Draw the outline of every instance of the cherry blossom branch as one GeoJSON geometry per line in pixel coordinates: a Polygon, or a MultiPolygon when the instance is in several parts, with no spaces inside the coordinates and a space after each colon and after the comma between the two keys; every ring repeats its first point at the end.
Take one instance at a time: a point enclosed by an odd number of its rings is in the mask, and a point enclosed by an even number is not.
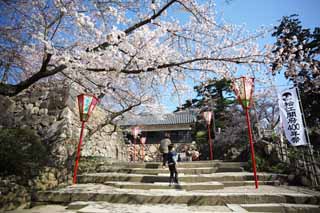
{"type": "Polygon", "coordinates": [[[40,70],[29,78],[19,83],[14,85],[12,84],[8,84],[0,83],[0,94],[7,96],[13,96],[17,94],[23,90],[27,88],[39,80],[46,77],[51,76],[66,69],[68,67],[65,65],[60,65],[55,68],[51,70],[47,70],[47,67],[49,63],[52,56],[51,54],[47,54],[45,57],[41,67],[40,70]]]}
{"type": "MultiPolygon", "coordinates": [[[[126,70],[120,70],[120,72],[128,74],[138,74],[144,72],[150,72],[154,71],[158,69],[163,69],[167,68],[180,66],[186,64],[191,64],[195,62],[204,61],[216,61],[233,63],[237,64],[254,63],[260,64],[264,64],[264,61],[252,60],[249,58],[263,56],[261,55],[250,55],[248,56],[239,57],[227,58],[218,58],[204,57],[192,59],[180,62],[174,62],[157,66],[158,67],[150,67],[146,69],[126,70]],[[248,59],[246,60],[243,59],[248,59]]],[[[100,72],[105,72],[116,71],[116,69],[95,68],[87,68],[85,69],[89,71],[100,72]]]]}
{"type": "MultiPolygon", "coordinates": [[[[168,8],[174,3],[178,1],[176,0],[171,0],[161,8],[158,12],[153,14],[153,15],[146,19],[142,20],[142,21],[137,23],[130,27],[123,31],[127,35],[131,33],[142,26],[152,22],[152,20],[156,19],[158,17],[168,8]]],[[[105,42],[92,49],[93,51],[97,51],[101,49],[104,49],[110,45],[110,43],[109,42],[105,42]]]]}
{"type": "Polygon", "coordinates": [[[131,105],[124,109],[118,112],[114,112],[109,116],[108,117],[104,122],[99,124],[98,126],[93,129],[89,129],[88,133],[86,137],[87,138],[88,138],[92,137],[95,133],[99,131],[103,128],[109,124],[112,124],[116,126],[116,125],[112,123],[112,121],[126,112],[130,111],[134,108],[142,104],[142,102],[140,101],[136,103],[131,105]]]}

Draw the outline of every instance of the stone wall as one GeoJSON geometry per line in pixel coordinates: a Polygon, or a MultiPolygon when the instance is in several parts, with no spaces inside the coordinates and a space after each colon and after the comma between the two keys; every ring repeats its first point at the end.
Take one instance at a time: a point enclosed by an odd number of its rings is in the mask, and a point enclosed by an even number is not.
{"type": "MultiPolygon", "coordinates": [[[[76,97],[79,93],[76,90],[58,83],[53,84],[47,83],[42,83],[33,86],[14,97],[8,97],[0,96],[0,127],[15,128],[13,127],[24,128],[30,128],[35,130],[40,136],[43,142],[46,143],[52,157],[52,165],[59,165],[64,164],[68,159],[73,158],[78,143],[80,132],[80,124],[76,97]]],[[[117,131],[111,131],[115,128],[110,125],[105,127],[93,135],[90,139],[85,138],[83,142],[82,153],[83,156],[93,156],[104,157],[114,161],[120,161],[125,160],[126,153],[126,149],[123,141],[122,134],[117,131]]],[[[98,105],[87,123],[87,128],[93,128],[99,124],[108,114],[103,110],[98,105]]]]}
{"type": "MultiPolygon", "coordinates": [[[[122,134],[119,129],[115,129],[115,127],[111,125],[107,125],[95,133],[90,137],[84,137],[82,147],[81,156],[86,157],[94,157],[105,158],[111,161],[124,161],[126,157],[126,149],[122,134]]],[[[69,92],[69,97],[67,101],[67,107],[63,109],[61,113],[63,117],[67,118],[68,124],[68,128],[66,134],[69,140],[76,141],[76,145],[78,144],[80,133],[81,127],[81,123],[79,120],[79,114],[76,96],[80,93],[72,89],[69,92]]],[[[83,135],[87,135],[88,131],[87,129],[94,129],[106,119],[108,115],[98,104],[90,117],[88,122],[86,122],[86,128],[83,135]]]]}
{"type": "MultiPolygon", "coordinates": [[[[19,177],[14,175],[9,177],[0,177],[0,211],[14,209],[22,205],[27,205],[30,201],[32,191],[52,189],[58,186],[72,183],[72,176],[75,157],[80,134],[80,124],[76,98],[79,92],[74,89],[59,83],[41,83],[35,85],[28,89],[13,97],[8,97],[0,96],[0,128],[29,128],[35,131],[40,137],[42,142],[48,148],[50,159],[47,166],[36,172],[37,174],[31,177],[19,177]]],[[[82,158],[79,165],[79,172],[83,172],[95,168],[92,164],[96,164],[98,159],[102,162],[125,161],[127,157],[127,150],[121,132],[109,124],[88,138],[84,137],[81,154],[82,158]],[[87,158],[91,159],[88,165],[87,158]]],[[[88,128],[93,129],[105,119],[108,114],[101,107],[97,106],[86,125],[85,136],[88,128]]]]}

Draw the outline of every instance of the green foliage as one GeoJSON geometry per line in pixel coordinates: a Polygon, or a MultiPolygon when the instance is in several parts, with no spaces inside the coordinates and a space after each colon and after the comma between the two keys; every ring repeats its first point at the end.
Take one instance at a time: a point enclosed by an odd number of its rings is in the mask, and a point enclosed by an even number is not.
{"type": "Polygon", "coordinates": [[[199,131],[197,132],[196,133],[196,139],[204,139],[202,138],[206,139],[207,137],[207,132],[205,131],[199,131]]]}
{"type": "MultiPolygon", "coordinates": [[[[262,157],[258,155],[255,155],[256,167],[257,171],[262,172],[264,172],[268,170],[269,168],[268,164],[265,158],[262,157]]],[[[252,162],[251,157],[248,161],[248,163],[246,167],[246,170],[250,171],[254,171],[252,169],[252,162]]]]}
{"type": "Polygon", "coordinates": [[[287,163],[277,163],[279,164],[272,165],[270,168],[270,172],[274,173],[283,174],[289,174],[290,169],[290,165],[287,163]]]}
{"type": "MultiPolygon", "coordinates": [[[[239,112],[239,107],[237,107],[235,103],[237,102],[231,88],[231,81],[226,79],[213,79],[194,87],[194,88],[198,95],[192,100],[188,100],[176,111],[187,109],[197,109],[201,111],[210,110],[214,110],[214,121],[211,122],[210,131],[214,146],[214,155],[216,159],[224,159],[224,154],[233,147],[243,151],[243,147],[247,144],[247,133],[246,128],[238,124],[246,122],[243,113],[239,112]],[[218,135],[217,133],[218,127],[222,130],[218,135]],[[215,127],[216,132],[212,131],[215,127]]],[[[209,155],[208,132],[207,125],[200,113],[195,129],[194,136],[195,134],[195,139],[201,150],[201,154],[202,159],[207,159],[209,155]]]]}
{"type": "Polygon", "coordinates": [[[194,89],[197,93],[197,97],[191,100],[187,100],[185,104],[182,105],[182,107],[178,108],[177,111],[186,109],[190,109],[194,108],[199,109],[209,109],[214,108],[215,115],[216,127],[224,128],[224,123],[226,115],[227,108],[234,103],[234,99],[233,94],[231,88],[231,81],[226,79],[222,79],[218,80],[217,79],[213,79],[207,82],[206,82],[194,87],[194,89]]]}
{"type": "Polygon", "coordinates": [[[201,153],[201,159],[204,160],[209,158],[209,153],[208,136],[207,131],[203,130],[199,130],[201,131],[196,131],[195,135],[195,139],[197,146],[201,153]]]}
{"type": "MultiPolygon", "coordinates": [[[[268,172],[280,174],[289,174],[290,166],[288,163],[280,162],[271,162],[266,156],[262,156],[257,153],[256,152],[255,158],[257,171],[260,172],[268,172]]],[[[246,166],[245,167],[246,170],[251,171],[252,171],[252,163],[251,156],[246,166]]]]}
{"type": "MultiPolygon", "coordinates": [[[[214,111],[214,120],[215,128],[225,129],[228,123],[227,119],[229,111],[230,106],[234,105],[235,99],[231,87],[231,81],[224,78],[219,80],[217,79],[212,79],[206,82],[194,87],[194,89],[197,93],[197,96],[191,100],[187,100],[185,104],[184,104],[175,111],[189,109],[212,110],[214,111]]],[[[198,132],[198,130],[207,130],[206,125],[202,124],[198,124],[196,128],[198,132]]],[[[214,137],[213,130],[210,134],[214,137]]],[[[203,119],[202,115],[199,120],[203,119]]]]}
{"type": "Polygon", "coordinates": [[[39,137],[34,131],[27,129],[0,129],[0,169],[1,175],[12,175],[29,176],[35,175],[46,161],[48,155],[47,154],[45,146],[41,142],[39,137]]]}

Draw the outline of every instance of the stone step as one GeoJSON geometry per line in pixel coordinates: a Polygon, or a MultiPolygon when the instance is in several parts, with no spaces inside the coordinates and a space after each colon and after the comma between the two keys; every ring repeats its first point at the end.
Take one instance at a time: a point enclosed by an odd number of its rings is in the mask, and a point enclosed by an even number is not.
{"type": "Polygon", "coordinates": [[[139,189],[143,190],[158,189],[168,189],[168,190],[172,189],[176,189],[189,191],[196,190],[210,190],[223,189],[224,187],[223,183],[217,182],[213,182],[193,183],[187,183],[181,182],[178,184],[174,184],[170,186],[168,182],[164,183],[165,182],[151,183],[146,183],[126,182],[106,182],[103,184],[110,186],[111,186],[122,189],[139,189]]]}
{"type": "MultiPolygon", "coordinates": [[[[104,183],[110,181],[118,181],[141,182],[146,183],[163,182],[169,182],[169,174],[149,175],[134,174],[116,173],[87,173],[89,174],[78,175],[78,183],[104,183]]],[[[253,180],[253,173],[243,172],[230,173],[217,173],[209,174],[189,175],[179,174],[179,181],[184,182],[193,182],[191,183],[218,181],[218,182],[229,181],[246,181],[253,180]]],[[[258,173],[258,179],[261,181],[269,181],[276,180],[282,176],[280,175],[264,173],[258,173]]]]}
{"type": "MultiPolygon", "coordinates": [[[[225,186],[223,187],[230,187],[247,186],[251,186],[255,185],[255,181],[224,181],[220,182],[225,186]]],[[[280,181],[276,180],[272,181],[261,181],[260,179],[259,184],[260,185],[265,185],[280,186],[280,181]]]]}
{"type": "MultiPolygon", "coordinates": [[[[179,162],[178,164],[179,168],[189,168],[208,167],[218,167],[231,168],[238,167],[236,168],[242,167],[248,163],[246,162],[227,162],[217,161],[213,160],[215,161],[199,161],[183,162],[179,162]]],[[[111,166],[127,168],[144,168],[153,169],[162,168],[162,164],[161,162],[149,163],[141,163],[137,162],[139,163],[121,163],[109,165],[106,166],[111,166]]]]}
{"type": "MultiPolygon", "coordinates": [[[[98,168],[97,172],[102,173],[118,173],[137,174],[148,174],[152,175],[161,174],[168,174],[169,172],[168,168],[147,169],[145,168],[113,168],[108,166],[104,166],[98,168]]],[[[178,169],[180,173],[189,174],[210,174],[215,172],[219,169],[218,168],[206,167],[201,167],[197,168],[178,168],[178,169]]]]}
{"type": "Polygon", "coordinates": [[[47,205],[35,206],[30,209],[19,209],[12,211],[8,211],[8,213],[70,213],[125,213],[157,213],[161,212],[188,213],[207,213],[220,212],[218,213],[227,212],[289,212],[312,213],[316,213],[320,212],[319,205],[303,204],[291,204],[281,203],[259,204],[236,204],[216,205],[210,206],[206,205],[200,206],[196,205],[176,204],[130,204],[102,202],[86,201],[77,201],[71,203],[67,206],[63,205],[51,204],[47,205]]]}
{"type": "MultiPolygon", "coordinates": [[[[139,174],[155,174],[168,173],[168,168],[157,168],[153,169],[141,168],[118,168],[107,166],[102,166],[97,169],[97,172],[106,173],[108,172],[113,173],[118,173],[139,174]]],[[[234,167],[236,168],[228,167],[218,167],[220,168],[214,167],[207,167],[187,168],[182,168],[178,167],[179,172],[186,174],[209,174],[213,173],[234,172],[242,172],[245,170],[241,167],[234,167]]]]}
{"type": "MultiPolygon", "coordinates": [[[[214,172],[218,173],[233,172],[244,172],[244,169],[241,167],[220,167],[214,172]]],[[[224,166],[223,164],[222,166],[224,166]]]]}
{"type": "Polygon", "coordinates": [[[319,205],[320,201],[320,193],[316,192],[301,192],[280,187],[268,186],[261,186],[256,190],[254,186],[234,187],[230,187],[218,190],[199,191],[171,190],[141,190],[119,189],[101,184],[77,184],[65,188],[49,191],[44,191],[36,192],[33,197],[33,201],[36,204],[47,203],[62,203],[66,204],[76,201],[102,201],[114,203],[139,204],[176,204],[199,205],[209,205],[244,204],[255,204],[278,203],[305,204],[310,204],[319,205]]]}
{"type": "Polygon", "coordinates": [[[302,212],[315,213],[319,213],[320,211],[320,207],[319,205],[297,204],[277,203],[272,203],[268,204],[245,204],[239,205],[248,212],[302,212]]]}
{"type": "Polygon", "coordinates": [[[121,212],[134,213],[138,212],[141,213],[158,212],[162,211],[192,213],[190,212],[195,212],[199,213],[204,212],[208,213],[209,212],[297,212],[304,213],[302,212],[315,213],[320,212],[319,205],[297,204],[276,203],[266,204],[233,204],[214,206],[189,206],[181,204],[170,205],[162,204],[152,205],[148,204],[142,205],[118,204],[114,204],[105,202],[80,202],[82,201],[69,204],[67,209],[70,211],[75,210],[79,213],[88,213],[111,212],[116,213],[121,212]]]}
{"type": "MultiPolygon", "coordinates": [[[[168,182],[145,183],[133,182],[122,182],[110,181],[103,184],[110,186],[111,186],[122,189],[139,189],[143,190],[158,189],[177,189],[190,191],[197,190],[211,190],[222,189],[225,187],[246,186],[254,186],[254,181],[246,181],[224,182],[209,182],[193,183],[189,183],[181,182],[178,184],[169,186],[168,182]]],[[[260,180],[259,185],[270,185],[274,186],[279,185],[279,181],[261,181],[260,180]]]]}
{"type": "Polygon", "coordinates": [[[227,212],[233,212],[229,207],[224,205],[214,206],[191,206],[184,204],[142,204],[144,205],[138,204],[139,205],[111,203],[105,202],[85,202],[79,201],[75,202],[69,204],[67,208],[69,213],[75,212],[80,213],[105,213],[109,212],[116,213],[124,213],[122,212],[131,213],[157,213],[165,211],[165,212],[186,213],[205,213],[220,212],[218,213],[227,212]]]}

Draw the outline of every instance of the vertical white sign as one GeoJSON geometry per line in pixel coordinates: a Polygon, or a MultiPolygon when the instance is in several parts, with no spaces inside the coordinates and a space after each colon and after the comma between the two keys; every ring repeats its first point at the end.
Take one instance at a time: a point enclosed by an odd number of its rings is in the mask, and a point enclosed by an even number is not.
{"type": "Polygon", "coordinates": [[[299,102],[295,88],[291,89],[283,90],[279,96],[279,108],[281,121],[283,122],[283,126],[286,137],[290,143],[291,145],[296,146],[307,145],[307,142],[305,134],[305,128],[303,124],[301,111],[300,109],[299,102]]]}

